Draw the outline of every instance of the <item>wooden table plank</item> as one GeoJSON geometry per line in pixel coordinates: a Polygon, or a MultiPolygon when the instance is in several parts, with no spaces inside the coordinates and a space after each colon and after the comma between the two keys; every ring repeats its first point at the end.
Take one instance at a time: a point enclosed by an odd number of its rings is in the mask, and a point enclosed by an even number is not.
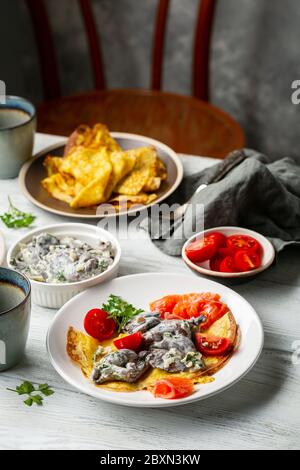
{"type": "MultiPolygon", "coordinates": [[[[54,310],[33,306],[31,327],[26,356],[18,367],[0,374],[0,449],[37,449],[130,449],[134,448],[161,449],[248,449],[254,448],[273,449],[287,448],[295,449],[300,447],[300,364],[292,364],[293,341],[300,340],[300,277],[299,270],[300,254],[297,249],[289,249],[280,254],[277,264],[258,277],[233,287],[255,307],[263,322],[266,335],[264,350],[256,366],[245,378],[225,392],[209,399],[181,407],[156,410],[128,408],[105,403],[80,393],[63,381],[50,365],[45,346],[45,337],[49,323],[55,314],[54,310]],[[28,408],[23,405],[22,398],[6,390],[6,387],[15,387],[23,379],[39,382],[47,381],[55,388],[55,395],[46,399],[43,407],[28,408]]],[[[153,245],[144,232],[140,232],[137,239],[121,240],[123,252],[120,275],[142,272],[179,272],[192,274],[180,260],[163,254],[153,245]]],[[[0,213],[7,208],[7,194],[12,195],[15,204],[22,209],[32,211],[38,216],[36,224],[41,225],[71,220],[47,213],[31,205],[20,193],[16,180],[1,181],[0,213]]],[[[184,157],[185,172],[193,172],[208,164],[213,164],[213,160],[184,157]]],[[[6,229],[2,227],[8,245],[21,236],[26,230],[17,231],[6,229]]],[[[54,137],[37,135],[36,149],[53,142],[54,137]]]]}

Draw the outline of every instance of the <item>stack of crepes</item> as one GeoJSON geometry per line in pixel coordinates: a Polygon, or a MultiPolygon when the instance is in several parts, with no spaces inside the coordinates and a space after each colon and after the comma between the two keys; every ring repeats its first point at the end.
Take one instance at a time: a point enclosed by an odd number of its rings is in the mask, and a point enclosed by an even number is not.
{"type": "Polygon", "coordinates": [[[44,163],[48,173],[48,177],[42,180],[42,186],[55,198],[67,203],[73,208],[96,206],[102,203],[108,202],[115,205],[118,211],[125,206],[129,207],[141,204],[146,205],[157,198],[156,191],[160,188],[162,181],[166,179],[167,175],[166,167],[157,155],[157,151],[153,146],[136,148],[131,150],[123,151],[110,134],[106,126],[97,123],[93,128],[83,125],[78,128],[69,138],[63,157],[47,156],[44,163]]]}

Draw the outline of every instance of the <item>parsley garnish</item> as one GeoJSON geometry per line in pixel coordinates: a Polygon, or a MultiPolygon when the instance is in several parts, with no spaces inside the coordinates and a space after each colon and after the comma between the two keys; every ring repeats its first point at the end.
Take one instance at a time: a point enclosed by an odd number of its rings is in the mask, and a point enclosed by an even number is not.
{"type": "Polygon", "coordinates": [[[109,318],[114,319],[118,327],[118,333],[122,330],[125,324],[133,317],[144,311],[141,309],[137,309],[132,305],[125,301],[121,297],[111,294],[106,303],[102,305],[102,309],[109,313],[109,318]]]}
{"type": "Polygon", "coordinates": [[[43,405],[43,399],[44,399],[42,395],[47,396],[51,396],[54,392],[47,383],[38,385],[37,388],[32,383],[28,381],[24,381],[21,385],[18,386],[14,389],[7,388],[7,390],[17,393],[19,395],[28,395],[27,399],[23,401],[25,405],[30,406],[30,407],[34,404],[41,406],[43,405]]]}
{"type": "Polygon", "coordinates": [[[57,275],[57,280],[61,282],[67,281],[66,280],[66,278],[63,272],[61,270],[57,275]]]}
{"type": "Polygon", "coordinates": [[[9,207],[8,211],[1,215],[0,216],[1,219],[4,224],[9,228],[18,228],[27,227],[31,225],[36,218],[33,214],[23,212],[16,208],[12,203],[11,199],[8,196],[9,203],[9,207]]]}

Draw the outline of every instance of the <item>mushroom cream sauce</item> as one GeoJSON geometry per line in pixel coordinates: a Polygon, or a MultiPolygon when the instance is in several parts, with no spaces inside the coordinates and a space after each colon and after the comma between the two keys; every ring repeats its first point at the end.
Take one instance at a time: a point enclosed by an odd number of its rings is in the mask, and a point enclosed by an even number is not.
{"type": "Polygon", "coordinates": [[[68,236],[63,236],[59,237],[48,233],[42,233],[35,237],[28,244],[20,244],[18,253],[11,261],[12,265],[19,271],[27,275],[30,279],[41,282],[48,283],[70,283],[85,280],[95,276],[107,270],[109,266],[113,263],[115,254],[111,242],[99,241],[97,247],[93,247],[81,240],[68,236]]]}

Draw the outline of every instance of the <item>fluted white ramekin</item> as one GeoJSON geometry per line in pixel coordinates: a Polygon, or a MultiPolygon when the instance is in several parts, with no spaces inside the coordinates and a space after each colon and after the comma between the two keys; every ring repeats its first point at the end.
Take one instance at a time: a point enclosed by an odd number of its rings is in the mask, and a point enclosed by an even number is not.
{"type": "Polygon", "coordinates": [[[93,225],[77,223],[64,223],[45,226],[41,228],[30,231],[27,235],[18,240],[9,250],[7,254],[7,264],[12,269],[16,269],[11,263],[12,258],[16,255],[20,243],[27,243],[31,241],[33,237],[44,232],[59,236],[71,236],[84,241],[96,248],[98,241],[111,241],[115,254],[113,264],[104,272],[88,279],[77,282],[56,284],[54,283],[44,283],[31,280],[32,290],[32,301],[38,305],[50,308],[59,308],[74,296],[80,292],[88,288],[112,279],[117,276],[121,254],[121,249],[118,241],[115,236],[103,229],[93,225]]]}

